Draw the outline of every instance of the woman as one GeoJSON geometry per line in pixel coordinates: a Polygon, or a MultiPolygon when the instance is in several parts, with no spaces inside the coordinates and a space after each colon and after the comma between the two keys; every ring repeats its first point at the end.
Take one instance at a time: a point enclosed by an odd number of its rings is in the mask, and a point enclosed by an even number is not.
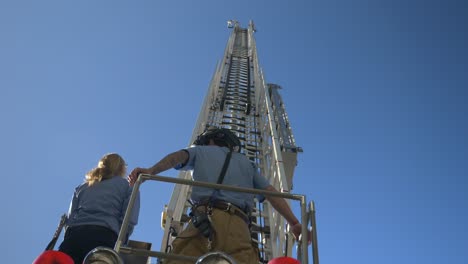
{"type": "MultiPolygon", "coordinates": [[[[102,246],[113,248],[117,239],[128,204],[132,190],[126,179],[126,163],[120,155],[113,153],[105,155],[99,162],[98,166],[86,174],[85,182],[76,188],[69,209],[67,227],[63,241],[58,250],[71,256],[76,264],[81,264],[87,253],[98,246],[102,246]]],[[[132,232],[135,225],[137,224],[139,211],[139,195],[138,195],[133,208],[126,238],[127,239],[132,232]]]]}

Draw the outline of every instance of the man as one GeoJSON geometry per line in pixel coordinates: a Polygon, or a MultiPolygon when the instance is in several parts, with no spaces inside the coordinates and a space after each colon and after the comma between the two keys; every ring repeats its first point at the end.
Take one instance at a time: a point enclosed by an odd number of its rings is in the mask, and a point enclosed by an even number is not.
{"type": "MultiPolygon", "coordinates": [[[[191,199],[193,203],[192,214],[201,217],[192,220],[185,230],[181,232],[172,245],[172,253],[198,257],[210,251],[222,251],[234,258],[239,263],[259,263],[257,248],[252,245],[249,227],[249,214],[254,205],[254,195],[252,194],[212,189],[194,186],[192,190],[191,199]],[[197,223],[202,219],[210,219],[208,229],[205,222],[197,223]]],[[[247,188],[253,188],[271,191],[277,191],[264,177],[259,174],[254,164],[244,155],[233,150],[240,150],[240,141],[229,129],[211,128],[201,134],[191,147],[169,154],[153,166],[149,168],[135,168],[129,176],[130,185],[134,184],[139,174],[143,173],[156,175],[171,168],[186,170],[193,170],[193,180],[214,183],[219,181],[223,184],[247,188]]],[[[298,238],[303,228],[284,199],[277,197],[266,197],[272,206],[290,223],[292,233],[298,238]]],[[[163,263],[173,263],[169,261],[163,263]]]]}

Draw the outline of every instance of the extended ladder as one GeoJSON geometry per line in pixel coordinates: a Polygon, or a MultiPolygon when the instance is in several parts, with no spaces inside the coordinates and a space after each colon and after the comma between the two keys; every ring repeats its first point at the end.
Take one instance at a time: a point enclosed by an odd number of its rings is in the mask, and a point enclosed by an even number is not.
{"type": "MultiPolygon", "coordinates": [[[[284,105],[279,92],[280,86],[272,84],[266,84],[258,62],[255,40],[253,36],[255,29],[252,20],[247,29],[241,28],[236,21],[229,21],[233,29],[225,50],[223,58],[216,68],[189,143],[193,142],[197,136],[210,126],[228,128],[235,132],[242,142],[243,153],[259,168],[261,174],[268,178],[271,184],[280,191],[287,193],[291,191],[294,168],[297,163],[297,153],[302,152],[301,148],[296,146],[284,105]]],[[[287,233],[284,219],[271,207],[269,203],[257,204],[253,214],[256,218],[252,235],[258,246],[264,262],[277,256],[292,254],[293,237],[287,233]]],[[[171,234],[175,230],[180,230],[188,219],[186,213],[189,205],[186,200],[190,197],[191,187],[186,185],[174,187],[169,204],[164,210],[165,219],[163,219],[164,237],[162,238],[161,251],[165,250],[166,242],[172,240],[171,234]]],[[[179,179],[191,179],[191,172],[180,172],[179,179]]]]}

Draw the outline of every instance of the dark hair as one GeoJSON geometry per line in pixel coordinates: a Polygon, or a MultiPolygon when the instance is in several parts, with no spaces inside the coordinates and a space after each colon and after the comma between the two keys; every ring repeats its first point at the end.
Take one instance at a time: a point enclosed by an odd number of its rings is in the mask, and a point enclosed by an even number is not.
{"type": "Polygon", "coordinates": [[[235,147],[238,147],[238,151],[240,152],[241,144],[239,139],[230,129],[211,127],[213,128],[209,128],[197,137],[193,144],[196,145],[208,145],[209,141],[212,139],[217,146],[224,146],[229,148],[233,151],[235,147]]]}

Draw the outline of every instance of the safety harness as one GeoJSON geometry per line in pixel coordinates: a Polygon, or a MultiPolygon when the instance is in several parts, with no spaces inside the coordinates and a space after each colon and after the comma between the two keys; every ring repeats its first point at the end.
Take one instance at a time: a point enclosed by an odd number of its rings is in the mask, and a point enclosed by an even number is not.
{"type": "MultiPolygon", "coordinates": [[[[194,204],[189,200],[192,206],[191,211],[189,215],[191,218],[193,225],[199,230],[201,234],[208,238],[208,246],[207,244],[208,249],[211,249],[211,245],[213,240],[214,235],[214,231],[211,224],[211,220],[212,210],[214,206],[214,197],[217,192],[219,192],[219,189],[215,189],[211,195],[208,202],[205,212],[200,212],[197,208],[201,204],[194,204]]],[[[227,154],[221,171],[216,184],[220,184],[223,182],[227,169],[229,165],[232,154],[232,148],[227,154]]]]}

